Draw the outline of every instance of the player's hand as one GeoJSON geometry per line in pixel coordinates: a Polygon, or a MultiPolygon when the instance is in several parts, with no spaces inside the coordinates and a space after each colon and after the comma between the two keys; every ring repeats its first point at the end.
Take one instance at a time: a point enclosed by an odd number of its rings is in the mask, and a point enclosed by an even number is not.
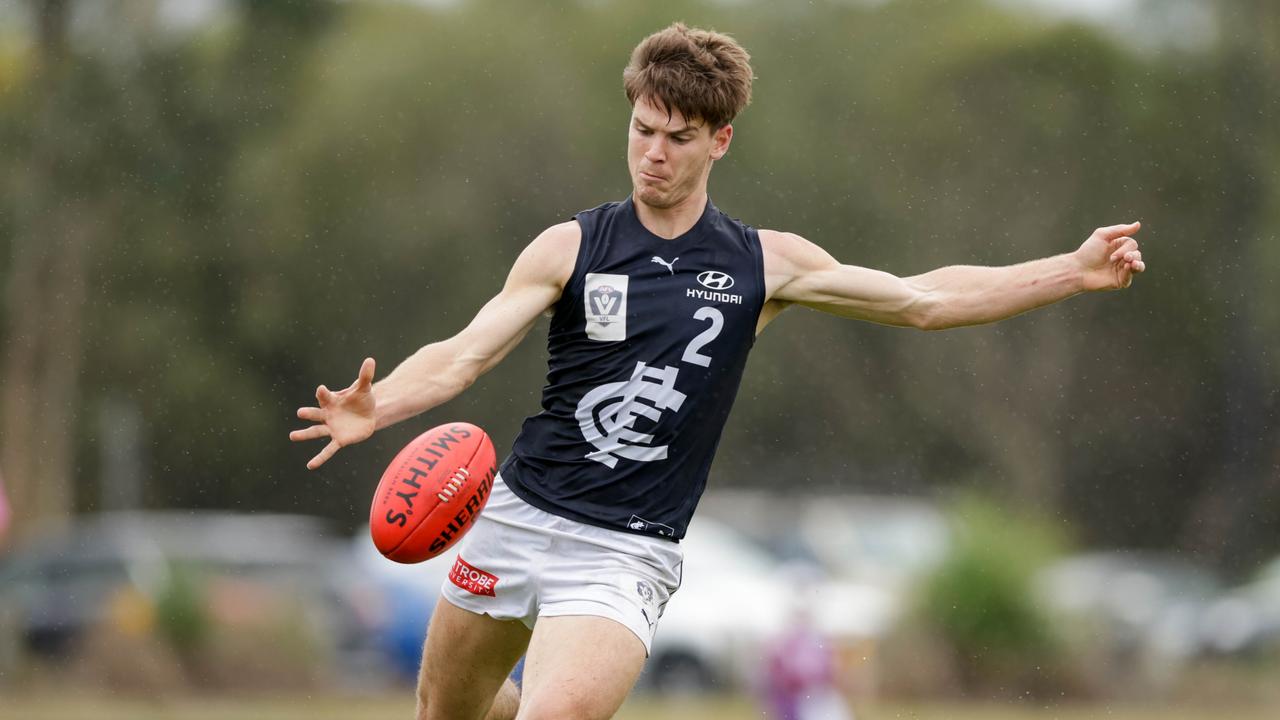
{"type": "Polygon", "coordinates": [[[1145,265],[1137,242],[1132,236],[1142,227],[1138,221],[1133,223],[1099,228],[1080,246],[1075,255],[1081,266],[1085,289],[1090,290],[1116,289],[1125,288],[1131,284],[1133,275],[1145,271],[1145,265]]]}
{"type": "Polygon", "coordinates": [[[291,432],[290,439],[295,442],[327,437],[331,440],[307,465],[307,469],[315,469],[332,457],[340,448],[362,441],[371,436],[376,428],[375,403],[372,386],[375,369],[374,358],[366,358],[361,365],[357,378],[352,385],[338,392],[331,391],[323,385],[317,387],[316,398],[319,407],[304,407],[297,410],[298,418],[314,422],[312,426],[291,432]]]}

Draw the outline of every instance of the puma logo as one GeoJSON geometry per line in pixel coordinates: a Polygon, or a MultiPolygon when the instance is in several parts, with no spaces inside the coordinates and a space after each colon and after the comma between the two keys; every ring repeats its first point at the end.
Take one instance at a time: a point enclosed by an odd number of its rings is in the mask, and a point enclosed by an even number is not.
{"type": "Polygon", "coordinates": [[[678,257],[674,258],[672,261],[668,262],[658,256],[654,256],[651,261],[652,262],[662,265],[668,269],[673,276],[674,274],[674,264],[678,261],[678,257]]]}

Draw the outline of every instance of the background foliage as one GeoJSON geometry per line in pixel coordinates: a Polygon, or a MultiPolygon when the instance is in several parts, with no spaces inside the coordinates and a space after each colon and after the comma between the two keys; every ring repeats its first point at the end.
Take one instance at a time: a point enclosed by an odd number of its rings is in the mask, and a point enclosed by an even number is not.
{"type": "MultiPolygon", "coordinates": [[[[676,19],[734,33],[752,53],[758,77],[754,104],[738,119],[733,150],[712,175],[712,196],[722,209],[753,224],[802,233],[845,261],[908,275],[953,263],[1005,264],[1073,249],[1095,226],[1140,219],[1150,272],[1125,293],[1086,297],[994,326],[923,335],[792,311],[759,339],[711,482],[917,493],[964,485],[1069,519],[1086,543],[1177,546],[1241,569],[1280,546],[1280,365],[1280,243],[1279,8],[1262,0],[1202,4],[1209,41],[1199,46],[1115,34],[979,2],[551,2],[519,5],[488,0],[433,4],[240,0],[189,22],[164,2],[35,0],[6,10],[0,38],[0,232],[4,392],[0,463],[21,524],[53,521],[69,512],[122,504],[288,510],[359,522],[385,459],[421,429],[461,416],[487,427],[505,453],[523,417],[536,411],[545,358],[538,332],[462,398],[346,451],[316,474],[302,467],[315,448],[291,446],[285,436],[317,383],[345,386],[366,354],[378,358],[382,375],[421,344],[456,332],[498,287],[517,252],[544,227],[628,192],[620,69],[638,39],[676,19]]],[[[1162,5],[1147,3],[1155,29],[1162,5]]]]}

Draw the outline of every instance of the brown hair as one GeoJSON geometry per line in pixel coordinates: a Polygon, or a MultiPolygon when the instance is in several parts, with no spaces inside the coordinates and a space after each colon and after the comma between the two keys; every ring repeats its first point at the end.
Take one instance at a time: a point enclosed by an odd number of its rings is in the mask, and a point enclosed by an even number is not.
{"type": "Polygon", "coordinates": [[[753,75],[747,51],[730,36],[718,32],[688,27],[677,22],[644,39],[635,49],[623,74],[625,93],[633,107],[639,99],[646,98],[670,114],[673,109],[690,119],[699,118],[716,130],[730,123],[750,101],[753,75]]]}

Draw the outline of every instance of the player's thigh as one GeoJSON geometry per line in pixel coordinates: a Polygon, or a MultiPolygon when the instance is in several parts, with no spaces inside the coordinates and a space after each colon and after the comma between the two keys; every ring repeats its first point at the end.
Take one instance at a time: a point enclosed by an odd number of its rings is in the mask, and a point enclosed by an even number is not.
{"type": "Polygon", "coordinates": [[[452,604],[442,596],[438,601],[428,629],[418,681],[419,708],[425,710],[421,717],[443,720],[466,720],[482,718],[499,689],[529,644],[531,632],[519,621],[503,621],[462,609],[452,604]]]}
{"type": "Polygon", "coordinates": [[[637,680],[646,658],[645,647],[639,638],[622,624],[606,618],[591,616],[541,617],[537,622],[529,645],[524,668],[524,682],[518,720],[603,720],[613,717],[637,680]]]}

